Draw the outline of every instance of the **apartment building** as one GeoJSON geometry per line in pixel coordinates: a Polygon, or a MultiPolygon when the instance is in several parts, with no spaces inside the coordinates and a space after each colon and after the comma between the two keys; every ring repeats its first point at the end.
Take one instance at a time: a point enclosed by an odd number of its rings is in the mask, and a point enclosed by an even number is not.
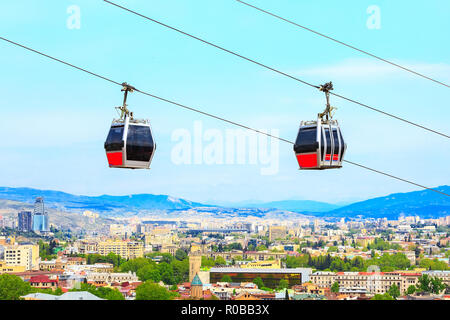
{"type": "Polygon", "coordinates": [[[77,249],[80,254],[93,254],[97,253],[97,242],[94,241],[82,240],[78,243],[77,244],[77,249]]]}
{"type": "Polygon", "coordinates": [[[24,266],[14,266],[8,265],[3,261],[0,260],[0,274],[7,273],[25,272],[26,271],[26,267],[24,266]]]}
{"type": "Polygon", "coordinates": [[[269,229],[269,240],[272,241],[276,240],[277,239],[283,239],[286,237],[287,231],[286,227],[284,226],[270,226],[269,229]]]}
{"type": "Polygon", "coordinates": [[[388,291],[391,286],[395,284],[399,288],[402,293],[406,291],[409,286],[416,285],[421,274],[419,273],[397,272],[336,272],[338,273],[330,272],[321,272],[319,271],[314,273],[310,276],[311,282],[319,286],[330,287],[336,282],[339,284],[340,288],[366,288],[369,293],[374,294],[382,294],[388,291]]]}
{"type": "Polygon", "coordinates": [[[265,261],[258,261],[245,263],[239,266],[242,268],[269,268],[267,269],[276,268],[281,268],[281,261],[279,260],[269,260],[265,261]]]}
{"type": "Polygon", "coordinates": [[[92,272],[88,272],[86,278],[88,282],[88,283],[99,284],[106,284],[119,283],[130,282],[128,283],[134,282],[138,282],[139,280],[135,273],[130,272],[126,273],[112,273],[106,272],[102,273],[92,272]]]}
{"type": "Polygon", "coordinates": [[[97,252],[101,255],[107,255],[111,252],[120,256],[125,259],[132,259],[142,257],[144,256],[144,243],[135,241],[111,240],[100,242],[97,243],[97,252]]]}
{"type": "Polygon", "coordinates": [[[22,244],[24,245],[16,244],[11,245],[4,245],[4,263],[6,266],[17,267],[23,267],[27,270],[39,270],[39,246],[31,244],[22,244]]]}
{"type": "Polygon", "coordinates": [[[168,253],[172,255],[173,256],[175,256],[175,254],[178,248],[178,246],[174,245],[163,245],[161,248],[161,253],[168,253]]]}
{"type": "Polygon", "coordinates": [[[237,250],[235,250],[228,252],[212,252],[207,254],[211,257],[216,258],[220,256],[226,260],[226,261],[230,261],[238,257],[255,261],[279,260],[285,258],[288,254],[285,252],[281,252],[259,251],[247,251],[245,252],[237,250]]]}

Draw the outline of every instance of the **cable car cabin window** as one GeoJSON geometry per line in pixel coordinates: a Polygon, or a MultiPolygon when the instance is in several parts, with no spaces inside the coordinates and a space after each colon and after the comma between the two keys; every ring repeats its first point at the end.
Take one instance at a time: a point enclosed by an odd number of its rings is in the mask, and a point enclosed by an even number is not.
{"type": "Polygon", "coordinates": [[[329,128],[325,128],[326,145],[326,154],[331,154],[331,141],[329,128]]]}
{"type": "Polygon", "coordinates": [[[324,150],[325,146],[324,140],[325,142],[324,132],[322,129],[321,134],[321,160],[324,161],[325,154],[324,150]]]}
{"type": "MultiPolygon", "coordinates": [[[[339,140],[338,136],[337,129],[334,128],[333,131],[334,148],[334,152],[333,150],[334,155],[338,155],[339,153],[339,140]]],[[[337,160],[337,159],[338,158],[334,159],[337,160]]]]}
{"type": "Polygon", "coordinates": [[[340,157],[340,161],[342,161],[345,149],[345,145],[343,137],[341,132],[339,129],[339,133],[341,141],[341,147],[342,151],[340,157]]]}
{"type": "Polygon", "coordinates": [[[124,126],[122,125],[120,126],[112,126],[110,130],[105,143],[105,147],[106,151],[117,151],[122,149],[123,145],[123,138],[124,126]]]}
{"type": "Polygon", "coordinates": [[[317,127],[305,127],[300,129],[294,148],[295,152],[299,153],[314,152],[316,151],[318,147],[317,136],[317,127]]]}
{"type": "Polygon", "coordinates": [[[146,126],[129,125],[128,129],[126,150],[127,156],[127,160],[136,161],[142,161],[149,162],[153,151],[154,146],[153,141],[151,134],[150,128],[146,126]]]}

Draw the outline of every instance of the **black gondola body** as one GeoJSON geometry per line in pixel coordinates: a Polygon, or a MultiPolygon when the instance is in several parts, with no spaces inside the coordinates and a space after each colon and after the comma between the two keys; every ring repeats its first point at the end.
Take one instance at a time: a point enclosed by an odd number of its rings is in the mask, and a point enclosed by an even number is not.
{"type": "Polygon", "coordinates": [[[346,147],[340,128],[336,120],[329,120],[324,122],[319,117],[316,121],[302,121],[298,133],[297,138],[294,145],[294,149],[300,169],[318,170],[323,169],[339,168],[342,167],[342,162],[346,147]]]}
{"type": "Polygon", "coordinates": [[[156,145],[154,141],[149,120],[134,119],[132,113],[127,110],[126,105],[126,98],[128,90],[132,93],[133,87],[124,84],[122,91],[125,91],[124,103],[122,107],[118,107],[122,112],[120,119],[113,120],[111,127],[104,145],[109,167],[114,168],[145,169],[149,169],[154,154],[156,149],[156,145]]]}
{"type": "Polygon", "coordinates": [[[332,119],[331,111],[335,109],[329,105],[329,90],[333,89],[331,82],[321,86],[320,90],[326,92],[327,102],[327,107],[323,113],[319,114],[316,121],[301,121],[300,126],[294,146],[294,149],[300,169],[307,170],[317,170],[337,168],[341,168],[343,159],[347,146],[345,142],[339,125],[337,121],[332,119]]]}

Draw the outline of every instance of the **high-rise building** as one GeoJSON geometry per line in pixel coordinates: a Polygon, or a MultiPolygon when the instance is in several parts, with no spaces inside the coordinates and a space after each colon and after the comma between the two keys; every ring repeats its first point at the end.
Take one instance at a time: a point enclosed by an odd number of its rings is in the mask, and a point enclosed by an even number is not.
{"type": "Polygon", "coordinates": [[[18,230],[24,232],[30,232],[32,229],[33,216],[31,211],[22,211],[18,213],[18,230]]]}
{"type": "Polygon", "coordinates": [[[34,206],[33,226],[32,229],[35,232],[48,232],[49,230],[48,214],[45,212],[44,199],[41,197],[37,197],[34,206]]]}
{"type": "Polygon", "coordinates": [[[285,226],[270,226],[269,229],[269,240],[272,241],[276,239],[283,239],[287,236],[286,235],[287,230],[285,226]]]}
{"type": "Polygon", "coordinates": [[[44,201],[43,197],[37,197],[35,201],[34,208],[34,214],[40,215],[44,215],[45,211],[44,201]]]}

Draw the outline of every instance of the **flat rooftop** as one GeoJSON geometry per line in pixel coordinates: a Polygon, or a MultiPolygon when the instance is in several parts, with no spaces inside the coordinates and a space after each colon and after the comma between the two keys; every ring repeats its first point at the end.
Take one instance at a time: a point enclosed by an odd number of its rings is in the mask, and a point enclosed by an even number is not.
{"type": "Polygon", "coordinates": [[[296,273],[309,274],[312,272],[312,268],[246,268],[226,267],[214,267],[209,270],[212,273],[281,273],[285,274],[296,273]]]}

